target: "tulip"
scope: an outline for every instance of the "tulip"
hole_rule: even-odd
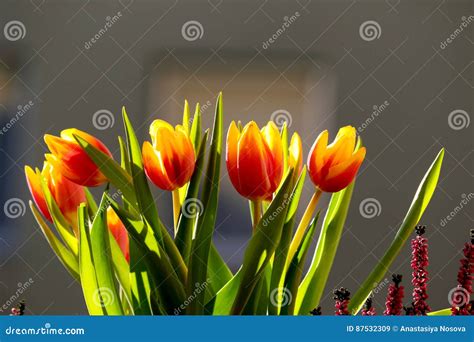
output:
[[[307,166],[310,177],[316,187],[315,191],[301,219],[289,248],[287,259],[287,264],[289,264],[302,240],[305,230],[309,223],[313,215],[322,192],[337,192],[347,187],[353,180],[365,156],[366,151],[364,147],[355,150],[356,144],[356,131],[354,127],[350,126],[345,126],[340,129],[333,143],[328,146],[328,131],[326,130],[321,133],[316,140],[309,154]]]
[[[112,157],[112,155],[105,145],[98,139],[84,132],[77,129],[72,128],[64,130],[60,133],[60,137],[53,136],[48,134],[45,135],[44,139],[48,147],[52,154],[48,156],[48,161],[52,164],[67,178],[74,183],[86,186],[97,186],[106,182],[107,178],[103,175],[99,169],[77,142],[74,137],[74,134],[82,138],[96,148],[110,157]]]
[[[236,190],[244,197],[252,201],[258,201],[270,199],[280,183],[283,173],[283,152],[282,143],[278,129],[274,123],[270,122],[260,131],[256,123],[251,120],[241,132],[234,121],[231,124],[227,136],[227,141],[226,162],[229,176],[232,183]]]
[[[115,240],[119,246],[127,262],[130,262],[129,244],[129,240],[128,233],[124,225],[114,210],[110,206],[107,210],[107,225],[109,230],[113,236]]]
[[[188,134],[183,126],[178,125],[174,128],[168,123],[162,120],[155,120],[150,127],[150,134],[152,143],[147,141],[143,144],[142,151],[144,167],[146,173],[149,179],[158,187],[163,190],[172,191],[173,198],[174,218],[176,227],[179,216],[180,206],[179,194],[178,189],[188,183],[194,171],[195,165],[195,154],[193,145]]]
[[[362,147],[355,151],[356,141],[356,129],[351,126],[347,126],[340,129],[333,143],[328,146],[328,134],[327,130],[321,133],[316,140],[310,152],[308,159],[308,170],[313,183],[320,189],[325,192],[337,192],[345,188],[352,182],[364,159],[366,152],[365,148]]]
[[[61,174],[53,164],[45,161],[42,171],[37,170],[35,171],[30,167],[25,165],[25,173],[29,189],[38,208],[45,218],[52,222],[51,212],[49,212],[46,200],[41,183],[42,176],[53,198],[67,222],[75,229],[77,228],[77,208],[81,203],[86,202],[86,196],[83,187],[70,181]]]

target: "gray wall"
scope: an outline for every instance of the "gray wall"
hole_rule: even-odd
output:
[[[359,127],[369,119],[370,123],[360,132],[369,152],[360,172],[346,226],[322,304],[324,313],[332,313],[331,289],[343,286],[355,291],[387,248],[413,197],[416,187],[438,150],[444,145],[446,154],[439,186],[422,220],[428,227],[427,237],[430,241],[430,304],[437,309],[448,307],[447,293],[455,286],[460,252],[472,225],[472,202],[468,204],[445,225],[440,222],[472,191],[472,126],[449,124],[448,115],[456,110],[466,111],[458,117],[468,119],[473,110],[472,89],[473,26],[472,22],[458,34],[453,32],[474,12],[470,1],[400,1],[396,3],[379,1],[103,1],[3,1],[0,5],[1,27],[13,20],[20,20],[26,28],[25,38],[12,42],[0,35],[0,96],[2,125],[15,115],[18,106],[33,101],[34,106],[1,137],[1,206],[10,198],[29,199],[23,175],[23,165],[40,165],[45,148],[41,136],[47,132],[56,134],[65,127],[77,127],[98,135],[110,146],[116,146],[116,136],[122,133],[119,113],[122,105],[126,106],[142,138],[147,138],[148,125],[154,118],[164,117],[176,123],[185,96],[193,101],[214,102],[217,91],[224,90],[226,126],[231,120],[255,118],[262,125],[276,109],[287,109],[292,119],[291,130],[301,131],[306,154],[319,131],[329,128],[333,135],[338,126],[349,124]],[[18,283],[34,282],[21,297],[27,300],[29,314],[86,314],[80,287],[74,283],[50,250],[28,211],[16,219],[3,216],[0,228],[0,303],[17,291]],[[219,248],[234,269],[241,261],[244,243],[250,234],[247,205],[230,186],[224,170],[223,187],[216,239]],[[407,245],[389,271],[404,274],[407,297],[411,293],[409,260],[410,252]],[[101,132],[92,125],[92,114],[101,109],[111,110],[115,118],[114,126]],[[184,39],[181,31],[183,24],[191,20],[197,20],[203,27],[203,37],[194,41]],[[380,215],[369,219],[362,216],[358,205],[366,198],[375,198],[380,204]],[[380,28],[378,39],[364,40],[359,31],[361,23],[375,20]],[[88,50],[85,45],[118,11],[121,17]],[[156,191],[158,205],[164,214],[169,207],[169,195]],[[375,296],[377,310],[381,313],[387,286]],[[296,11],[299,15],[282,34],[276,32]],[[443,48],[439,45],[454,33],[456,38]],[[265,49],[263,45],[275,34],[278,38]],[[312,190],[309,181],[304,192],[307,198]],[[212,107],[205,110],[207,123],[212,113]],[[386,108],[373,115],[374,106]]]

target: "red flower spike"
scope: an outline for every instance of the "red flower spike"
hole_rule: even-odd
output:
[[[417,237],[411,240],[412,254],[411,266],[412,268],[412,284],[414,287],[412,297],[413,295],[413,301],[412,306],[414,315],[425,315],[432,310],[426,302],[428,297],[427,293],[428,271],[427,273],[428,259],[428,246],[427,239],[421,236],[425,233],[426,226],[419,226],[414,229],[416,229]]]
[[[474,311],[473,305],[473,301],[467,302],[473,292],[472,282],[474,270],[474,230],[471,230],[471,241],[465,244],[463,250],[464,257],[460,260],[460,266],[457,277],[458,284],[456,289],[453,293],[451,298],[452,306],[451,310],[453,315],[472,315]]]
[[[402,275],[398,274],[393,274],[392,279],[393,283],[389,287],[387,297],[385,304],[386,308],[383,314],[386,315],[400,315],[403,307],[404,290],[404,286],[400,285],[402,279]]]
[[[350,298],[350,292],[346,289],[342,287],[339,289],[334,290],[334,298],[336,302],[335,303],[335,315],[349,315],[348,306],[348,305]]]
[[[375,316],[376,314],[375,309],[373,306],[373,301],[371,297],[369,297],[366,301],[362,310],[361,313],[364,316]]]

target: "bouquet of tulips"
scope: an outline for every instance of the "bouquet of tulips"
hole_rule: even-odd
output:
[[[169,314],[212,315],[306,315],[316,311],[325,288],[343,230],[357,174],[367,152],[353,126],[342,127],[331,144],[327,130],[322,132],[315,141],[304,167],[301,137],[295,132],[288,143],[288,128],[284,125],[280,130],[272,121],[260,130],[255,121],[244,125],[232,122],[228,130],[225,147],[223,143],[223,104],[221,93],[217,100],[212,130],[202,131],[199,103],[192,118],[186,101],[182,125],[173,126],[162,120],[155,120],[150,127],[151,140],[140,144],[127,114],[123,108],[124,137],[119,136],[120,161],[116,161],[107,147],[98,139],[78,129],[64,129],[59,136],[45,135],[45,141],[49,150],[42,170],[26,167],[26,177],[34,202],[30,201],[30,207],[45,237],[63,265],[81,285],[90,315],[165,315]],[[237,192],[249,201],[252,224],[252,236],[246,248],[242,265],[236,273],[231,272],[212,241],[219,201],[219,185],[224,147],[228,175]],[[358,314],[375,286],[382,280],[391,264],[417,225],[435,190],[444,154],[441,150],[423,177],[399,229],[388,249],[347,305],[347,313]],[[150,189],[150,183],[172,194],[174,227],[164,227]],[[300,198],[308,173],[315,192],[300,219],[296,214]],[[305,273],[304,268],[318,220],[324,214],[322,226],[309,270]],[[318,200],[325,193],[331,197],[326,212],[317,209]],[[103,186],[103,197],[97,202],[88,188]],[[47,220],[55,226],[54,232]]]

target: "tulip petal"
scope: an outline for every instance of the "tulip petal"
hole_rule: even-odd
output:
[[[238,143],[240,136],[240,131],[237,127],[236,122],[232,121],[229,127],[226,140],[226,163],[229,177],[234,187],[237,189],[240,187],[238,175],[237,159],[238,153]]]
[[[365,157],[366,151],[365,147],[362,147],[356,152],[347,160],[341,163],[330,168],[327,178],[324,180],[322,190],[328,192],[337,192],[343,189],[349,185],[352,181],[357,173]]]
[[[270,181],[271,185],[272,193],[274,192],[280,183],[283,175],[283,147],[282,142],[279,131],[277,127],[273,121],[270,121],[262,130],[263,139],[270,152],[270,156],[264,159],[269,162],[267,162],[267,176]]]
[[[340,128],[334,142],[329,145],[327,149],[325,164],[330,167],[339,163],[343,162],[349,158],[352,154],[354,150],[356,141],[356,132],[354,127],[350,126],[347,126]]]
[[[244,196],[252,200],[266,198],[268,195],[272,186],[268,177],[267,163],[266,159],[270,154],[269,148],[264,141],[256,123],[252,121],[244,128],[238,144],[237,164],[238,172],[238,185],[237,190]]]
[[[41,212],[45,218],[52,222],[52,218],[49,212],[47,205],[41,186],[41,182],[40,178],[41,176],[39,170],[36,173],[30,166],[25,166],[25,173],[27,182],[29,189],[34,201]]]
[[[151,137],[153,146],[157,146],[155,144],[156,137],[159,131],[163,129],[165,129],[169,131],[173,131],[174,129],[172,125],[165,121],[163,120],[157,119],[155,120],[154,120],[150,126],[149,131],[149,133]]]
[[[148,141],[145,141],[142,148],[143,162],[145,171],[149,179],[158,187],[164,190],[170,191],[174,190],[174,186],[170,181],[165,171],[164,167],[163,162],[159,155]]]
[[[302,142],[300,137],[299,134],[295,132],[292,136],[288,150],[289,150],[288,161],[288,163],[289,167],[293,167],[297,172],[298,175],[301,171],[302,167],[303,156],[302,158]]]
[[[313,182],[317,185],[319,184],[322,178],[321,171],[324,164],[325,155],[328,141],[328,134],[329,136],[327,129],[326,131],[321,132],[315,141],[309,153],[308,160],[308,171]]]

